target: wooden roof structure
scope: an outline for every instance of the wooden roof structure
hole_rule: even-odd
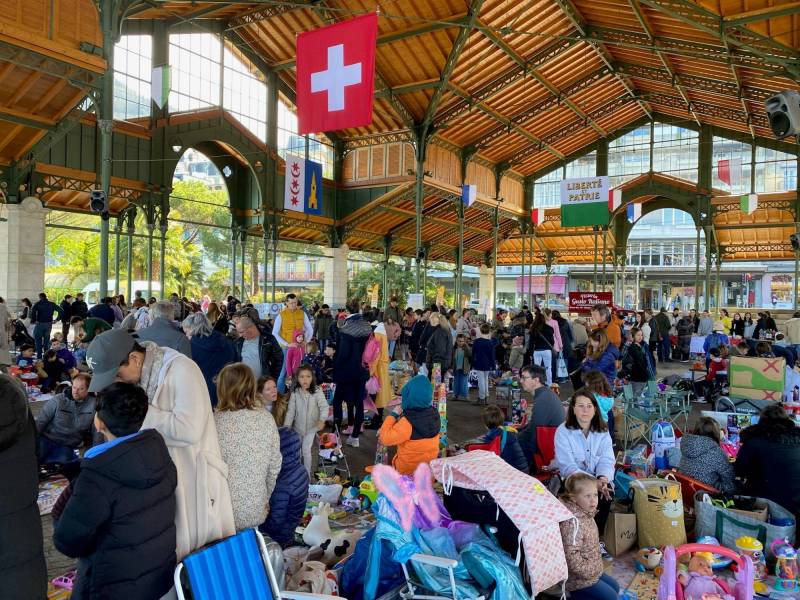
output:
[[[131,0],[125,18],[195,23],[200,33],[212,21],[225,38],[276,71],[286,86],[294,87],[295,34],[380,8],[374,122],[368,127],[339,132],[340,140],[353,147],[389,139],[413,142],[418,131],[428,131],[439,144],[456,149],[519,180],[556,164],[644,118],[666,115],[690,125],[713,125],[754,137],[773,138],[762,105],[773,92],[797,88],[800,80],[800,2],[793,0],[437,0],[263,0],[256,2],[184,0]],[[96,51],[102,43],[96,8],[91,0],[63,0],[52,3],[19,1],[0,18],[0,165],[19,165],[43,137],[58,134],[59,122],[79,114],[77,107],[107,67]],[[795,215],[796,192],[765,198],[766,205],[750,216],[739,213],[730,198],[714,197],[716,238],[730,260],[793,257],[785,242],[799,216]],[[392,194],[340,221],[353,248],[378,249],[381,236],[392,235],[392,253],[414,255],[414,198],[408,182],[401,182]],[[457,242],[457,219],[451,202],[459,193],[452,181],[426,178],[423,235],[432,259],[450,257]],[[553,252],[561,262],[591,262],[592,231],[563,230],[550,213],[537,238],[537,253]],[[482,201],[465,211],[465,263],[480,263],[492,249],[492,203]],[[84,206],[95,174],[85,171],[66,173],[56,165],[42,165],[56,189],[42,193],[51,206]],[[518,234],[522,209],[500,210],[498,264],[519,263],[523,240]],[[332,222],[283,217],[282,237],[321,244]],[[145,189],[139,183],[116,178],[114,208],[120,209]],[[618,242],[609,231],[608,247]]]

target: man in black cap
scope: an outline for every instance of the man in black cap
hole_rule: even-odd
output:
[[[174,349],[160,347],[151,342],[139,342],[125,329],[113,329],[95,338],[87,350],[86,362],[93,371],[89,392],[97,392],[117,381],[140,385],[148,395],[149,407],[142,429],[154,428],[164,437],[171,457],[178,471],[177,506],[176,519],[178,560],[207,543],[235,533],[230,494],[225,473],[216,466],[223,464],[207,386],[199,367],[189,358]]]

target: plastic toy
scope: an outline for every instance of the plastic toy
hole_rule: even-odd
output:
[[[731,558],[714,553],[712,553],[713,559],[711,566],[713,570],[721,569],[729,566],[733,562]],[[697,543],[706,545],[719,546],[719,541],[714,536],[703,536],[697,539]]]
[[[771,549],[777,560],[775,568],[775,578],[774,588],[778,591],[782,591],[793,592],[800,591],[800,575],[798,568],[797,552],[787,539],[779,540],[775,539],[771,545]]]
[[[735,547],[741,553],[750,557],[753,563],[755,581],[761,583],[761,585],[756,584],[756,591],[761,593],[761,589],[767,590],[763,583],[766,581],[767,575],[766,562],[763,544],[755,538],[748,536],[741,536],[735,540]]]
[[[661,550],[655,547],[647,547],[639,550],[635,559],[635,566],[637,571],[642,572],[648,570],[655,571],[660,564],[663,557],[663,554]]]
[[[76,574],[76,570],[71,570],[66,573],[55,578],[51,581],[52,585],[59,588],[71,590],[73,589],[74,581]]]
[[[738,600],[750,600],[754,597],[753,578],[753,566],[752,561],[748,555],[741,555],[725,547],[702,544],[685,544],[675,548],[669,545],[664,551],[664,571],[660,577],[657,600],[702,600],[702,594],[696,598],[690,599],[685,593],[684,586],[678,578],[678,557],[695,552],[705,554],[705,560],[708,564],[708,571],[710,571],[710,559],[707,553],[718,554],[729,557],[737,563],[738,567],[735,584],[732,589],[723,581],[713,576],[713,572],[709,576],[711,581],[722,590],[722,595],[716,594],[719,598]]]

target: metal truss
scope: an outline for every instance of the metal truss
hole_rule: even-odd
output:
[[[542,138],[542,142],[548,144],[553,144],[587,127],[589,122],[582,119],[573,121],[552,133]],[[591,116],[597,118],[610,115],[622,107],[626,106],[633,102],[640,102],[640,97],[621,96],[602,105],[588,114]],[[542,150],[541,145],[531,145],[509,157],[513,164],[518,164],[533,154]]]
[[[537,116],[542,112],[562,104],[566,98],[580,91],[590,87],[613,71],[609,68],[605,66],[589,73],[560,90],[557,96],[551,96],[527,108],[511,117],[507,125],[501,125],[484,135],[468,143],[467,146],[476,146],[479,150],[485,148],[495,140],[510,133],[514,125],[521,125],[526,121]]]
[[[344,139],[344,152],[346,153],[356,149],[371,146],[402,142],[413,144],[415,140],[412,133],[407,130],[400,130],[390,132],[380,133],[352,138]]]
[[[352,220],[345,224],[344,229],[344,236],[347,237],[351,231],[356,231],[361,224],[371,219],[375,216],[374,210],[370,210]],[[402,202],[413,198],[415,190],[413,186],[409,186],[408,189],[381,203],[380,208],[392,207]]]
[[[526,68],[526,62],[509,44],[491,30],[485,28],[481,30],[483,34],[509,58],[522,68]],[[563,98],[563,102],[567,106],[578,116],[587,120],[590,126],[601,136],[605,136],[607,133],[590,118],[584,112],[581,108],[567,98]],[[529,69],[528,74],[535,80],[547,89],[553,95],[558,97],[560,92],[535,69]]]
[[[20,67],[65,80],[71,85],[88,93],[99,90],[99,81],[101,74],[52,57],[43,55],[38,53],[7,42],[0,42],[0,61],[8,62]]]
[[[527,76],[529,68],[540,68],[581,41],[577,39],[557,39],[552,42],[526,60],[526,68],[516,65],[500,75],[473,93],[470,100],[460,100],[443,111],[433,122],[436,129],[447,127],[453,120],[471,111],[477,102],[484,102],[499,94]]]
[[[767,209],[773,209],[787,211],[796,219],[795,210],[795,199],[782,200],[774,199],[768,199],[761,195],[758,200],[758,210]],[[713,204],[713,210],[714,214],[719,214],[740,211],[740,205],[738,201],[734,201],[726,204]],[[761,227],[794,226],[794,223],[764,223]]]
[[[646,34],[633,31],[591,26],[587,26],[586,40],[616,46],[652,52],[660,51],[675,55],[699,59],[726,65],[732,64],[738,67],[746,67],[772,75],[787,76],[783,69],[767,61],[762,57],[744,50],[733,53],[726,51],[724,47],[703,43],[666,37],[656,36],[651,40]]]
[[[465,26],[460,29],[453,43],[440,76],[441,85],[435,89],[426,109],[421,128],[423,138],[427,138],[428,130],[433,123],[436,113],[452,74],[457,64],[474,26],[478,19],[484,0],[471,0],[468,11],[468,18]]]
[[[83,180],[66,176],[58,176],[46,174],[42,174],[41,185],[36,189],[39,194],[45,193],[51,191],[75,191],[89,193],[97,187],[96,182]],[[119,186],[111,185],[109,193],[110,198],[116,198],[133,204],[141,195],[142,191]]]
[[[768,118],[763,114],[749,114],[742,110],[735,109],[691,101],[691,108],[698,113],[709,117],[722,119],[733,122],[752,124],[757,127],[764,129],[770,129]],[[647,94],[648,100],[653,103],[672,108],[687,110],[682,98],[677,97],[666,94],[656,94]]]
[[[585,37],[587,32],[587,24],[571,0],[555,0],[555,1],[580,35]],[[615,72],[613,66],[613,59],[605,46],[602,42],[592,41],[591,45],[604,64],[614,71],[615,76],[618,80],[625,88],[627,93],[631,98],[636,97],[635,91],[626,79],[620,74]],[[648,117],[652,117],[651,112],[646,104],[639,100],[638,103],[640,107]]]
[[[725,24],[719,15],[687,0],[638,0],[643,4],[721,40],[725,46],[731,45],[751,53],[759,57],[766,63],[779,68],[794,80],[800,78],[800,56],[796,51],[781,44],[768,37],[749,29],[745,26],[732,23]]]
[[[248,26],[284,13],[290,11],[302,8],[307,8],[297,5],[283,5],[278,4],[256,9],[247,13],[235,17],[228,21],[227,29],[232,30]],[[309,2],[308,8],[312,8],[313,3]]]
[[[737,253],[757,253],[761,252],[778,253],[783,253],[788,256],[794,256],[794,251],[788,241],[784,243],[746,244],[728,245],[724,248],[722,255],[725,258],[734,258]]]
[[[512,123],[505,117],[488,107],[485,103],[480,102],[475,105],[479,110],[504,127],[509,127],[530,142],[539,146],[560,160],[564,159],[564,155],[554,148],[542,142],[542,140],[532,134],[525,129],[516,124]],[[450,91],[462,99],[469,100],[471,96],[450,85]]]
[[[688,74],[675,74],[663,69],[639,64],[624,63],[616,65],[619,71],[635,78],[655,81],[682,88],[691,91],[693,90],[711,92],[722,96],[734,98],[742,98],[756,102],[762,102],[772,95],[770,91],[747,86],[738,86],[734,83]]]

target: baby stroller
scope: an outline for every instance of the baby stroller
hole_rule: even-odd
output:
[[[351,476],[349,465],[341,444],[341,436],[337,427],[333,433],[328,433],[320,434],[319,438],[318,457],[319,457],[317,471],[328,477],[332,477],[338,475],[349,480]]]
[[[709,552],[730,558],[737,563],[738,567],[735,585],[730,590],[728,584],[715,576],[714,581],[736,600],[751,600],[754,596],[754,575],[753,564],[748,556],[741,555],[732,550],[718,545],[700,544],[683,544],[677,548],[668,545],[664,552],[664,570],[659,582],[657,600],[684,600],[684,590],[677,577],[677,560],[681,555],[697,552]]]
[[[11,338],[17,348],[19,348],[25,344],[35,345],[33,337],[29,334],[25,325],[20,319],[14,319],[12,322],[13,330]]]

